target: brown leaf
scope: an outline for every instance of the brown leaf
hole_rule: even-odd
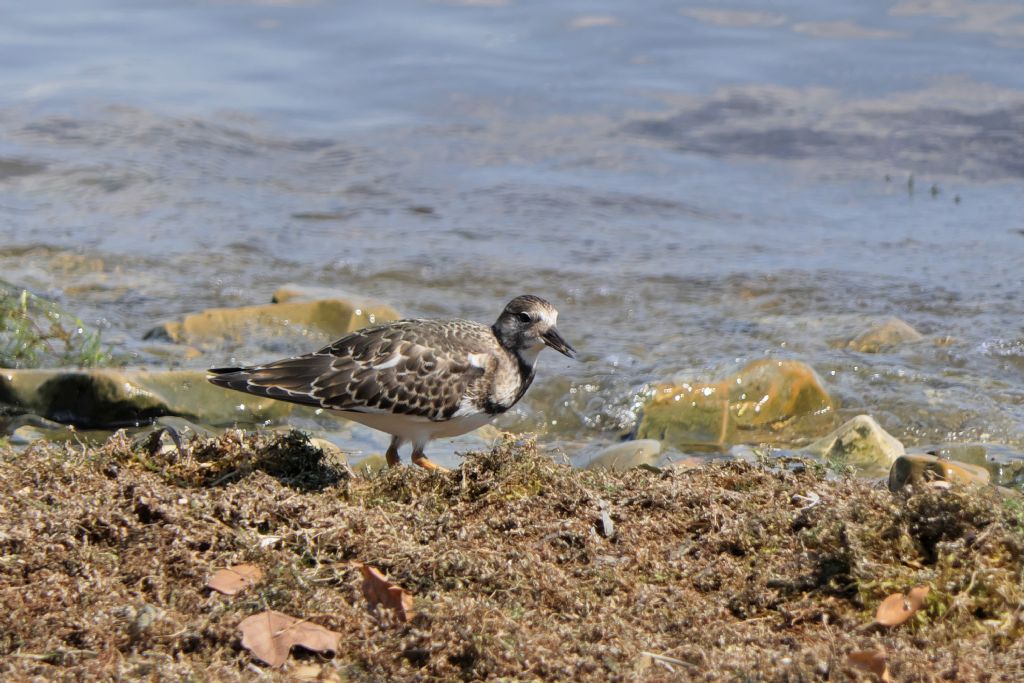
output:
[[[385,608],[394,610],[402,622],[408,622],[413,616],[413,598],[411,594],[387,580],[385,576],[375,568],[362,564],[360,568],[363,577],[362,590],[365,597],[371,605],[380,604]]]
[[[848,655],[848,661],[851,666],[874,674],[880,678],[883,683],[890,683],[892,679],[888,670],[886,659],[886,652],[876,649],[874,650],[865,650],[850,652]]]
[[[256,657],[272,667],[281,667],[286,661],[293,645],[299,645],[309,650],[319,652],[337,652],[340,634],[313,623],[306,621],[275,611],[266,611],[249,617],[241,622],[238,627],[242,634],[242,645]]]
[[[928,586],[918,586],[911,590],[909,596],[899,593],[894,593],[881,602],[877,610],[875,622],[883,626],[898,626],[909,620],[924,604],[927,595],[930,590]]]
[[[926,585],[922,585],[911,589],[908,594],[908,601],[913,608],[915,612],[923,608],[927,597],[930,591],[930,587]]]
[[[262,570],[257,566],[250,564],[243,564],[219,570],[208,580],[206,586],[212,589],[227,595],[233,595],[258,582],[262,577]]]

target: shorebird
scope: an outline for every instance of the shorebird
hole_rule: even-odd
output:
[[[326,409],[392,436],[386,455],[388,466],[399,465],[399,448],[406,442],[412,442],[412,462],[427,469],[441,469],[423,453],[430,439],[458,436],[484,425],[517,403],[533,381],[538,354],[546,345],[573,359],[575,350],[556,329],[557,310],[541,297],[522,295],[510,301],[492,326],[466,320],[405,319],[356,331],[315,352],[255,366],[210,369],[209,382],[231,389]]]

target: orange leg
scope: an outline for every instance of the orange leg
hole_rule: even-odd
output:
[[[422,447],[414,447],[412,455],[412,462],[417,465],[426,469],[441,472],[448,472],[448,469],[437,464],[428,459],[424,453]]]
[[[393,437],[387,450],[386,455],[386,460],[389,467],[396,467],[400,465],[399,447],[401,443],[400,439],[397,437]]]

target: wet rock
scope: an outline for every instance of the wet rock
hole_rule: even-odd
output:
[[[895,459],[905,453],[905,448],[901,442],[883,429],[870,415],[859,415],[845,423],[828,435],[810,444],[804,450],[829,461],[852,465],[868,474],[883,474],[888,471]]]
[[[323,452],[325,460],[337,464],[348,464],[347,454],[341,448],[329,440],[317,437],[309,437],[310,444],[318,448]]]
[[[360,476],[367,476],[380,471],[384,470],[388,467],[385,456],[380,454],[371,454],[361,460],[352,467],[353,471]]]
[[[638,440],[655,439],[684,448],[702,448],[721,449],[734,439],[735,426],[730,419],[728,399],[723,397],[724,393],[720,385],[661,385],[656,388],[653,397],[644,405],[643,414],[637,432]]]
[[[252,423],[283,418],[293,410],[292,404],[224,390],[207,382],[202,371],[163,371],[98,369],[73,371],[53,370],[7,370],[0,372],[0,402],[9,412],[30,413],[63,423],[86,427],[110,428],[137,425],[164,416],[180,416],[192,421],[226,425],[237,422]]]
[[[171,365],[197,359],[203,355],[200,350],[192,346],[152,340],[139,348],[141,352],[150,356],[160,365]]]
[[[977,465],[942,459],[932,454],[905,454],[896,459],[889,472],[888,486],[891,491],[898,491],[907,486],[919,485],[939,481],[962,485],[988,485],[991,480],[988,470]]]
[[[874,324],[855,338],[847,342],[846,347],[864,353],[875,353],[902,344],[916,342],[923,338],[921,334],[906,322],[896,317],[891,317]]]
[[[74,436],[75,432],[63,424],[34,415],[26,414],[10,417],[0,418],[0,433],[9,437],[8,442],[13,446],[19,447],[26,446],[37,440],[58,441],[67,441]]]
[[[714,384],[671,384],[658,386],[644,407],[637,435],[642,438],[655,438],[685,448],[702,448],[723,449],[735,441],[757,441],[774,442],[787,438],[794,432],[807,432],[833,424],[833,403],[813,369],[799,361],[762,359],[750,363],[733,376]]]
[[[387,308],[387,304],[343,289],[338,288],[290,283],[278,287],[272,295],[271,302],[277,304],[291,302],[305,302],[321,300],[342,300],[350,302],[361,308]]]
[[[241,342],[249,338],[280,334],[297,334],[330,340],[337,338],[351,331],[377,323],[396,319],[400,316],[394,309],[387,305],[353,299],[333,298],[232,308],[214,308],[188,315],[180,320],[165,322],[147,333],[144,338],[191,344],[227,341]]]
[[[1024,490],[1024,457],[1019,448],[997,443],[947,443],[930,448],[928,452],[941,458],[966,463],[983,467],[989,471],[994,483],[1004,486]]]
[[[677,460],[674,460],[664,465],[662,469],[671,469],[679,471],[683,471],[698,468],[708,464],[710,460],[697,456],[685,456]]]
[[[26,446],[38,440],[66,440],[66,435],[62,438],[55,439],[51,438],[55,435],[53,430],[46,430],[30,425],[23,425],[11,431],[8,441],[13,446]],[[60,431],[66,432],[66,428]]]
[[[662,447],[660,441],[653,439],[639,439],[616,444],[602,450],[585,465],[584,469],[602,469],[617,472],[622,472],[640,465],[652,465],[660,459]]]

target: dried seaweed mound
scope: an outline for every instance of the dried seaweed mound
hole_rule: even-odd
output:
[[[256,666],[272,678],[304,677],[328,680],[663,680],[667,679],[858,680],[866,677],[863,652],[883,662],[875,673],[900,680],[1009,680],[1024,677],[1024,512],[1018,502],[989,490],[927,489],[899,496],[855,479],[830,480],[807,463],[781,468],[730,462],[687,471],[632,470],[624,475],[579,471],[555,463],[528,441],[508,440],[488,452],[468,454],[461,469],[441,475],[407,467],[357,479],[298,434],[229,434],[157,450],[116,437],[99,449],[40,445],[0,455],[0,605],[7,617],[0,633],[0,678],[57,680],[161,677],[230,680],[251,679]],[[283,615],[274,619],[331,641],[315,653],[298,643],[279,669],[260,662],[251,629],[243,640],[238,624],[266,611]],[[927,585],[927,597],[899,627],[874,624],[875,610],[887,595]],[[205,586],[215,571],[244,564],[246,574],[228,596]]]

